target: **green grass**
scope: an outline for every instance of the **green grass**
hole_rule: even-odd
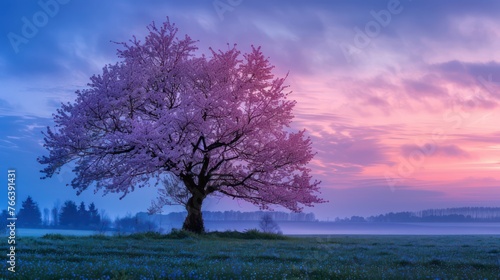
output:
[[[215,233],[199,236],[180,231],[166,235],[151,233],[112,237],[99,235],[87,237],[76,237],[56,235],[49,235],[39,238],[18,238],[17,243],[17,261],[15,274],[8,272],[6,261],[1,262],[0,278],[15,279],[500,279],[500,237],[494,236],[341,236],[297,238],[261,234],[253,231],[242,233],[233,232]],[[0,248],[7,253],[6,244]]]

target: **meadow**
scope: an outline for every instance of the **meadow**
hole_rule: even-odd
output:
[[[15,273],[8,272],[5,260],[1,262],[0,278],[13,279],[236,279],[500,279],[500,241],[498,236],[328,236],[292,237],[261,234],[255,231],[244,233],[231,232],[213,233],[202,236],[196,236],[179,231],[166,235],[151,233],[126,236],[92,236],[80,237],[51,234],[40,237],[20,237],[17,241],[17,260]],[[5,244],[0,250],[8,252]]]

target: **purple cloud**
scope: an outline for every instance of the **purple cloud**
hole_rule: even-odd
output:
[[[466,158],[470,157],[470,154],[456,145],[438,145],[431,143],[426,143],[422,146],[418,146],[413,144],[402,145],[400,148],[401,155],[405,157],[410,157],[415,156],[418,154],[422,154],[430,157],[434,156],[438,156],[454,158]]]
[[[440,84],[441,81],[435,76],[431,75],[427,75],[419,79],[412,80],[408,79],[403,80],[403,86],[406,94],[412,97],[412,98],[421,99],[421,97],[434,97],[441,98],[449,96],[447,92]]]

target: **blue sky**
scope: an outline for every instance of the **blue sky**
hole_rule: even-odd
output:
[[[135,34],[139,39],[147,33],[146,26],[153,21],[161,24],[168,16],[180,29],[180,34],[187,34],[198,41],[199,53],[208,53],[208,48],[223,49],[235,43],[244,51],[259,44],[274,65],[277,76],[289,73],[288,81],[296,101],[294,129],[306,128],[313,141],[318,155],[311,165],[315,178],[322,180],[322,194],[331,202],[309,209],[322,219],[355,215],[369,215],[391,211],[418,210],[435,207],[472,206],[498,206],[500,179],[499,175],[500,135],[494,121],[498,105],[500,82],[500,22],[498,18],[500,3],[493,1],[472,2],[464,1],[241,1],[83,1],[65,0],[17,1],[9,0],[1,3],[0,44],[0,171],[12,167],[18,170],[18,197],[21,201],[30,193],[43,209],[66,199],[93,201],[113,215],[144,211],[156,194],[155,188],[138,190],[121,201],[113,194],[103,197],[88,190],[79,197],[66,185],[71,179],[71,167],[64,168],[59,176],[46,180],[39,180],[41,167],[35,160],[44,154],[41,131],[51,123],[51,116],[61,103],[74,101],[76,90],[84,88],[93,74],[99,74],[105,64],[117,62],[115,42],[127,41]],[[204,205],[205,210],[255,210],[245,203],[223,199],[213,199]],[[445,136],[436,140],[433,135],[437,129]],[[428,154],[421,148],[431,146],[434,152]],[[164,210],[179,211],[179,207]]]

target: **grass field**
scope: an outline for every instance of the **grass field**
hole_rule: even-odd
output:
[[[496,236],[341,236],[273,239],[276,236],[262,236],[258,234],[215,233],[200,238],[181,232],[167,236],[152,234],[142,234],[123,237],[94,236],[88,237],[72,237],[57,235],[49,235],[39,238],[18,238],[17,243],[16,273],[7,272],[7,263],[2,260],[0,277],[11,279],[283,279],[500,279],[500,237]],[[7,246],[1,247],[7,254]]]

